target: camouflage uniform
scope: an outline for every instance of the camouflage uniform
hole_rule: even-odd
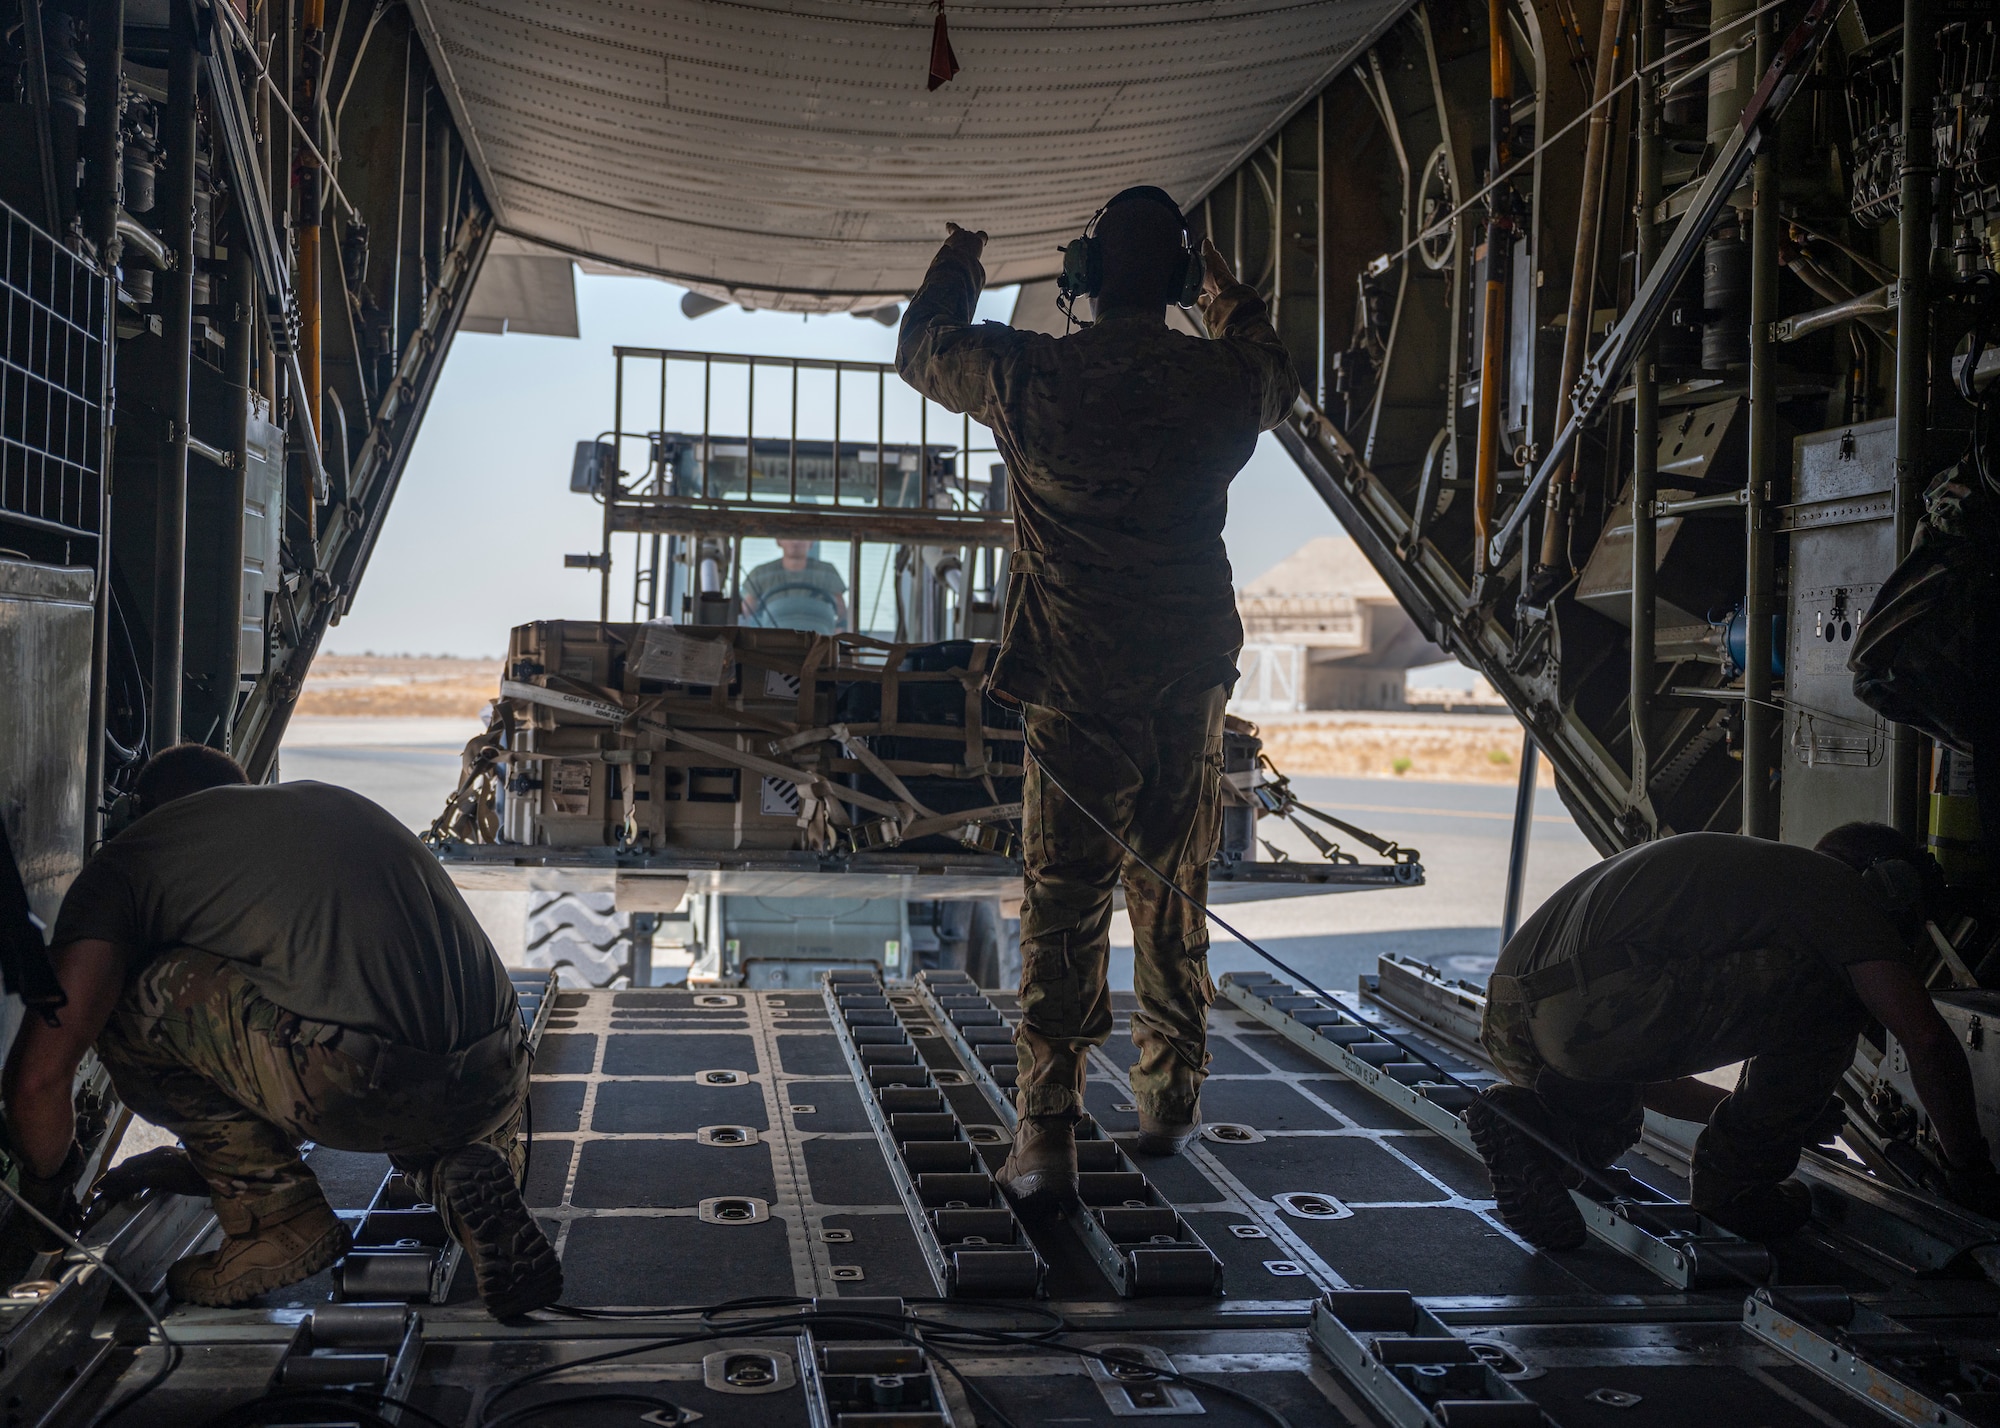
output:
[[[238,965],[191,948],[162,953],[143,968],[118,1003],[95,1046],[123,1101],[138,1115],[175,1133],[211,1188],[224,1228],[237,1235],[282,1219],[323,1195],[297,1148],[305,1140],[345,1151],[385,1153],[401,1168],[423,1176],[438,1154],[482,1140],[501,1148],[520,1173],[519,1123],[530,1061],[517,1036],[513,1051],[455,1078],[440,1064],[448,1059],[409,1052],[407,1062],[361,1060],[340,1049],[346,1029],[286,1012],[259,993]]]
[[[1052,790],[1036,762],[1026,772],[1026,805],[1036,812],[1026,828],[1017,1102],[1024,1115],[1080,1112],[1088,1047],[1104,1045],[1113,1023],[1106,975],[1113,888],[1122,879],[1135,941],[1134,987],[1139,1004],[1131,1029],[1140,1056],[1130,1078],[1136,1101],[1148,1114],[1176,1124],[1190,1120],[1206,1069],[1205,1016],[1215,992],[1206,967],[1209,939],[1205,918],[1130,860],[1076,805]],[[1206,899],[1208,866],[1218,843],[1224,689],[1215,686],[1197,698],[1117,720],[1028,705],[1025,717],[1026,736],[1037,761],[1148,860],[1196,899]]]
[[[1258,433],[1284,420],[1298,393],[1298,379],[1254,288],[1231,282],[1204,309],[1212,341],[1168,329],[1158,309],[1111,312],[1064,339],[972,320],[985,270],[968,249],[953,241],[940,251],[905,314],[897,355],[901,375],[924,396],[990,427],[1006,464],[1018,546],[1009,566],[1003,639],[988,685],[996,697],[1023,705],[1030,744],[1059,781],[1187,891],[1201,897],[1219,829],[1220,718],[1243,637],[1222,535],[1229,483],[1253,453]],[[1022,913],[1021,1111],[1032,1116],[1080,1112],[1084,1050],[1107,1039],[1111,1020],[1105,976],[1111,896],[1124,860],[1116,846],[1029,767],[1024,795],[1026,897]],[[1143,1108],[1172,1121],[1191,1111],[1205,1065],[1205,1010],[1211,998],[1203,920],[1141,870],[1122,868],[1137,941],[1136,1093]]]
[[[1899,944],[1849,870],[1808,850],[1728,835],[1696,834],[1647,845],[1591,869],[1556,894],[1504,950],[1489,987],[1481,1040],[1500,1072],[1515,1084],[1532,1087],[1572,1135],[1583,1158],[1607,1166],[1639,1139],[1644,1087],[1745,1061],[1738,1083],[1696,1141],[1692,1187],[1696,1205],[1720,1206],[1742,1190],[1788,1177],[1850,1060],[1867,1015],[1841,967],[1848,962],[1900,956]],[[1592,882],[1611,883],[1649,858],[1663,868],[1652,882],[1633,876],[1615,896],[1593,895]]]

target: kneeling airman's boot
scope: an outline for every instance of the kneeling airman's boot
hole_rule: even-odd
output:
[[[1506,1225],[1530,1243],[1547,1250],[1576,1249],[1586,1241],[1587,1231],[1582,1215],[1571,1196],[1570,1187],[1581,1179],[1577,1171],[1542,1141],[1564,1146],[1568,1142],[1540,1097],[1526,1087],[1504,1084],[1487,1088],[1468,1108],[1463,1119],[1491,1179],[1500,1216]]]
[[[235,1199],[217,1199],[216,1208],[225,1236],[217,1250],[186,1256],[169,1267],[166,1286],[176,1300],[211,1307],[235,1307],[271,1291],[289,1286],[333,1265],[350,1248],[350,1233],[315,1186],[310,1186],[310,1194],[293,1197],[289,1206],[251,1205]]]
[[[1744,1188],[1718,1203],[1710,1204],[1697,1195],[1693,1207],[1702,1215],[1723,1228],[1747,1239],[1766,1241],[1784,1238],[1803,1228],[1813,1218],[1809,1187],[1795,1179],[1788,1179],[1778,1183],[1753,1185]]]
[[[479,1292],[489,1314],[505,1320],[558,1301],[563,1289],[563,1271],[552,1245],[529,1211],[506,1157],[494,1146],[480,1142],[441,1155],[432,1172],[433,1191],[453,1233],[471,1259]]]
[[[1021,1116],[1016,1128],[1013,1149],[994,1177],[1021,1207],[1035,1210],[1063,1208],[1076,1202],[1079,1193],[1078,1160],[1074,1133],[1075,1119],[1065,1115]]]

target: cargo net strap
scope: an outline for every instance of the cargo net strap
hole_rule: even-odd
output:
[[[1356,865],[1360,860],[1305,821],[1309,819],[1339,831],[1397,866],[1420,863],[1421,852],[1370,832],[1300,801],[1287,779],[1260,749],[1255,769],[1225,776],[1221,784],[1224,800],[1235,805],[1255,807],[1259,818],[1276,815],[1294,826],[1329,863]],[[1276,861],[1289,861],[1288,855],[1260,836],[1259,840]]]
[[[629,693],[554,673],[504,680],[488,727],[465,746],[460,781],[424,837],[429,843],[494,843],[499,832],[495,787],[508,764],[550,761],[629,764],[634,753],[675,744],[750,773],[792,784],[799,793],[801,842],[809,851],[854,851],[892,846],[919,837],[954,834],[973,851],[1011,853],[1014,839],[1004,826],[1019,821],[1023,806],[1000,796],[993,779],[1022,776],[1022,765],[989,762],[988,742],[1022,739],[1020,731],[985,727],[982,716],[986,646],[974,641],[967,668],[941,671],[899,671],[911,646],[859,637],[815,637],[799,659],[742,647],[724,634],[721,674],[753,667],[797,681],[799,721],[810,720],[822,680],[881,679],[884,720],[808,727],[729,705],[729,692],[741,678],[716,678],[706,692]],[[608,724],[622,748],[549,754],[505,748],[511,721],[522,705],[546,706],[575,719]],[[895,717],[896,681],[961,683],[971,728],[902,722]],[[867,745],[866,736],[889,733],[936,739],[963,739],[969,757],[963,765],[883,758]],[[940,776],[982,782],[990,802],[982,806],[941,813],[929,807],[908,787],[904,776]],[[769,735],[767,757],[679,727],[674,719],[698,711],[701,719]],[[637,840],[636,779],[623,780],[621,833],[626,841]],[[865,769],[890,792],[887,798],[836,783],[830,775]],[[863,664],[849,653],[880,649],[883,664]]]
[[[842,853],[889,848],[919,838],[949,836],[971,851],[1017,856],[1022,803],[999,785],[1025,774],[1025,732],[987,724],[989,642],[965,641],[964,663],[945,669],[901,669],[917,646],[857,634],[811,635],[794,651],[760,647],[725,628],[671,645],[669,653],[694,651],[709,682],[654,692],[613,689],[531,665],[509,671],[487,729],[465,746],[460,781],[425,836],[429,842],[493,843],[500,835],[496,790],[511,764],[549,761],[630,764],[641,754],[674,746],[797,789],[800,846],[809,852]],[[1361,860],[1320,830],[1328,828],[1397,865],[1416,864],[1421,854],[1304,803],[1262,749],[1254,725],[1232,717],[1229,728],[1256,748],[1252,768],[1223,776],[1222,800],[1292,824],[1329,863],[1353,865]],[[612,748],[544,753],[505,747],[526,706],[547,707],[568,720],[608,725]],[[932,723],[902,719],[902,685],[955,685],[963,691],[963,723]],[[880,682],[879,707],[875,719],[820,722],[825,685]],[[977,781],[986,797],[979,806],[941,811],[910,785],[913,779]],[[876,736],[963,745],[963,763],[887,756]],[[748,670],[778,676],[790,687],[765,685],[767,696],[795,697],[792,719],[749,707]],[[622,779],[617,838],[622,847],[639,843],[637,778]],[[643,680],[656,678],[635,662],[652,656],[633,645],[627,668]],[[1287,852],[1259,838],[1272,860],[1291,861]],[[930,717],[950,717],[931,700]],[[851,786],[862,775],[874,789]],[[682,726],[698,720],[701,733]]]

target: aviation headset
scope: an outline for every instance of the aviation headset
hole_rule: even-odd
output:
[[[1905,941],[1912,941],[1922,933],[1926,922],[1932,915],[1932,878],[1926,876],[1924,870],[1905,857],[1885,856],[1869,863],[1860,873],[1863,884],[1877,901]]]
[[[1064,263],[1058,282],[1061,309],[1068,315],[1077,298],[1096,295],[1103,286],[1103,244],[1095,231],[1104,213],[1121,203],[1140,201],[1155,203],[1170,210],[1182,227],[1181,266],[1180,278],[1171,299],[1183,309],[1192,307],[1202,287],[1205,271],[1201,254],[1188,243],[1185,219],[1178,204],[1163,189],[1149,185],[1130,187],[1115,195],[1093,215],[1081,236],[1060,249]]]

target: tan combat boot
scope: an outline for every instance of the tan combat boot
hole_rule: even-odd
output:
[[[184,1257],[168,1269],[167,1286],[174,1299],[210,1307],[235,1307],[273,1290],[290,1286],[336,1263],[350,1247],[350,1233],[315,1186],[311,1193],[281,1207],[255,1207],[233,1199],[216,1199],[216,1210],[226,1236],[216,1250]]]
[[[1074,1134],[1075,1119],[1067,1115],[1022,1116],[1017,1124],[1013,1148],[995,1177],[1021,1208],[1032,1210],[1065,1208],[1079,1199],[1078,1160]]]
[[[470,1258],[481,1297],[489,1313],[500,1319],[515,1317],[558,1301],[563,1289],[563,1271],[554,1249],[527,1207],[506,1156],[491,1144],[479,1143],[441,1155],[431,1173],[434,1192],[453,1233]]]
[[[1157,1116],[1142,1108],[1138,1111],[1139,1129],[1133,1146],[1139,1153],[1151,1156],[1172,1156],[1180,1153],[1199,1133],[1200,1115],[1198,1106],[1179,1116]]]

